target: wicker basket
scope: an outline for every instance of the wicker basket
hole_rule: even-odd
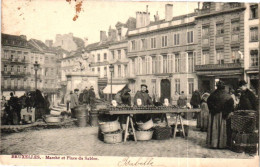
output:
[[[151,118],[150,120],[144,123],[137,123],[138,127],[138,129],[143,130],[147,130],[152,128],[153,126],[153,122]]]
[[[233,131],[240,132],[252,133],[255,130],[256,126],[256,116],[253,114],[252,113],[248,114],[243,113],[243,116],[242,113],[234,113],[236,114],[232,115],[231,120],[231,128]]]
[[[121,130],[116,133],[103,133],[103,138],[105,143],[113,144],[122,142],[122,132]]]
[[[134,132],[136,133],[136,139],[142,141],[151,140],[153,135],[153,130],[148,130],[150,131],[138,131]]]
[[[61,122],[62,117],[61,119],[61,117],[57,117],[48,115],[44,117],[45,122],[48,123],[57,123]]]
[[[170,139],[172,135],[172,128],[170,127],[156,127],[154,128],[153,139],[160,140]]]
[[[116,121],[108,122],[101,122],[99,123],[101,131],[105,133],[111,132],[115,132],[116,131],[119,129],[120,129],[120,125],[117,119]]]

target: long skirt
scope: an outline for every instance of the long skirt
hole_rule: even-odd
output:
[[[227,127],[227,123],[226,119],[223,119],[222,116],[222,112],[214,115],[213,114],[209,114],[209,120],[208,125],[207,138],[206,143],[207,141],[207,146],[211,148],[226,148],[227,146],[227,142],[228,136],[229,136],[227,132],[228,132]]]
[[[46,115],[46,111],[45,110],[47,109],[43,108],[36,108],[35,111],[35,120],[42,119],[43,116]]]

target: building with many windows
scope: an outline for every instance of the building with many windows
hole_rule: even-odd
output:
[[[8,96],[10,91],[14,91],[15,89],[15,94],[19,96],[23,94],[24,94],[25,91],[30,90],[30,75],[35,73],[28,68],[30,61],[31,49],[26,38],[26,36],[22,35],[20,36],[4,34],[2,32],[2,36],[1,65],[1,90],[3,94],[3,95]]]
[[[245,22],[244,27],[245,33],[244,37],[245,43],[244,42],[245,47],[244,52],[245,62],[244,66],[245,72],[245,78],[248,83],[250,89],[251,89],[257,94],[259,86],[259,35],[259,12],[258,14],[259,8],[259,4],[249,3],[245,3],[246,10],[245,11],[244,20]]]
[[[129,79],[129,85],[134,91],[140,90],[140,84],[147,84],[150,96],[162,101],[166,98],[171,99],[174,104],[182,90],[190,98],[194,90],[198,88],[197,81],[197,77],[194,70],[194,66],[196,61],[197,37],[197,30],[195,22],[196,12],[174,17],[172,17],[173,5],[167,4],[165,7],[165,19],[161,20],[158,20],[159,16],[155,16],[154,22],[149,22],[150,14],[148,11],[144,12],[136,12],[136,29],[132,30],[128,32],[128,47],[129,69],[130,76]]]
[[[243,78],[243,65],[244,61],[241,53],[244,53],[244,12],[245,8],[242,4],[238,3],[218,3],[204,2],[202,8],[199,12],[199,14],[196,18],[197,22],[198,39],[198,43],[197,64],[195,68],[199,79],[199,89],[202,91],[212,92],[215,88],[215,83],[219,80],[224,81],[228,86],[236,89],[239,80]]]

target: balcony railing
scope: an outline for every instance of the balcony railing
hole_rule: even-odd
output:
[[[243,68],[242,64],[238,63],[228,63],[226,64],[214,64],[200,65],[196,65],[195,67],[195,71],[211,70],[218,70],[233,69],[238,69]]]

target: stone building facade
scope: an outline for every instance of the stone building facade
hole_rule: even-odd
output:
[[[130,87],[134,90],[133,94],[140,89],[140,84],[147,84],[150,96],[152,96],[156,101],[161,101],[165,98],[171,99],[172,103],[176,103],[178,96],[182,91],[190,98],[194,90],[198,88],[197,81],[197,77],[194,70],[194,66],[196,61],[197,38],[197,34],[195,20],[196,13],[189,13],[189,14],[176,17],[172,17],[173,6],[168,3],[165,7],[165,20],[156,20],[148,25],[143,26],[128,32],[128,48],[129,68],[130,75],[129,82]],[[137,17],[136,24],[141,21]],[[149,14],[149,11],[144,13]]]
[[[1,47],[2,45],[1,54],[1,91],[5,96],[9,96],[9,92],[15,90],[15,94],[17,95],[21,95],[26,91],[31,89],[30,80],[30,75],[35,73],[28,68],[28,67],[30,63],[31,49],[26,38],[26,36],[22,35],[20,36],[4,34],[3,33],[1,34],[2,38],[2,42]]]

